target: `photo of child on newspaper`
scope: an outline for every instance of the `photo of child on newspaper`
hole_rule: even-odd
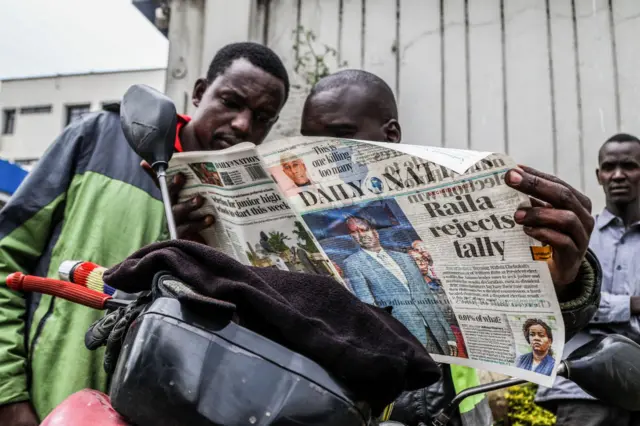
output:
[[[552,374],[555,364],[554,352],[552,348],[553,342],[553,334],[552,327],[544,320],[537,318],[527,318],[522,325],[522,333],[528,346],[517,345],[518,352],[523,353],[516,357],[515,366],[524,369],[548,376]]]
[[[209,184],[221,187],[225,187],[220,176],[214,165],[210,162],[205,162],[203,163],[192,163],[188,164],[200,181],[204,184]]]
[[[275,268],[287,271],[326,275],[332,275],[331,269],[301,222],[295,220],[293,229],[283,229],[283,222],[279,223],[277,229],[268,229],[264,223],[255,225],[261,229],[256,229],[252,232],[245,234],[246,245],[245,254],[252,265],[258,267],[266,267]],[[246,235],[256,236],[255,241],[247,241],[251,238]]]
[[[421,268],[416,260],[425,250],[418,235],[394,200],[377,200],[318,213],[308,213],[302,217],[324,250],[340,271],[347,285],[360,300],[382,307],[392,307],[392,315],[402,322],[426,347],[430,353],[453,356],[466,356],[465,346],[459,330],[455,317],[448,318],[436,292],[429,282],[441,288],[440,284],[432,283],[436,278],[432,268]]]

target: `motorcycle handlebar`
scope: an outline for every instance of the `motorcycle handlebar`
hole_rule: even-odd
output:
[[[123,305],[124,302],[112,299],[112,296],[78,285],[59,280],[26,275],[17,272],[9,275],[6,280],[7,286],[16,291],[21,291],[36,292],[62,298],[94,309],[101,310],[117,308]]]

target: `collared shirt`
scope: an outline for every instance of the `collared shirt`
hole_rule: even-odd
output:
[[[365,249],[362,250],[391,272],[405,287],[409,292],[408,280],[401,268],[385,250],[383,249],[377,252],[370,251]]]
[[[591,323],[598,324],[630,324],[634,331],[640,333],[640,318],[630,315],[630,296],[640,296],[640,222],[636,222],[625,229],[623,220],[605,209],[596,219],[596,225],[590,243],[590,247],[596,254],[601,264],[603,275],[600,308]]]
[[[602,213],[596,217],[595,227],[592,233],[589,246],[594,251],[600,262],[602,269],[602,275],[601,300],[599,308],[590,325],[580,332],[565,345],[564,353],[565,357],[597,336],[606,333],[597,327],[604,325],[615,331],[617,327],[630,329],[640,334],[640,317],[630,315],[630,296],[640,296],[640,222],[635,223],[626,228],[621,218],[604,209]],[[543,401],[558,399],[593,399],[572,382],[562,378],[557,378],[553,389],[539,387],[537,401]]]

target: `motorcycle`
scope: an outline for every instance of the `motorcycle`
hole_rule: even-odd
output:
[[[174,298],[160,297],[148,304],[128,329],[111,381],[109,395],[93,390],[83,390],[67,398],[44,419],[42,426],[71,426],[91,424],[97,426],[233,425],[386,426],[401,425],[393,421],[380,422],[373,416],[368,402],[357,399],[346,385],[317,363],[237,324],[230,318],[204,316]],[[571,379],[588,393],[606,403],[640,412],[640,367],[634,361],[640,358],[640,346],[623,336],[611,335],[597,339],[574,353],[560,364],[557,375]],[[176,107],[167,97],[145,86],[135,85],[126,92],[121,105],[121,119],[124,133],[132,148],[151,165],[158,177],[171,239],[177,238],[165,177],[175,138]],[[101,310],[113,309],[125,306],[132,302],[67,281],[27,276],[15,272],[6,280],[11,289],[46,293]],[[445,426],[461,401],[470,396],[523,383],[521,379],[510,379],[466,389],[432,420],[432,426]],[[153,282],[176,279],[169,274],[159,271]]]

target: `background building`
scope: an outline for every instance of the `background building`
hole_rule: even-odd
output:
[[[2,113],[2,126],[0,134],[0,157],[28,166],[38,159],[68,123],[86,113],[101,109],[104,103],[119,101],[125,91],[133,84],[143,83],[164,92],[165,69],[152,69],[120,72],[111,72],[45,77],[9,79],[2,81],[0,91],[0,109]]]
[[[61,0],[54,2],[47,0],[21,0],[2,7],[4,13],[0,13],[0,157],[28,166],[38,159],[69,122],[87,112],[99,110],[105,102],[118,101],[132,84],[143,83],[164,92],[169,40],[128,0]],[[69,19],[70,10],[79,18]]]

